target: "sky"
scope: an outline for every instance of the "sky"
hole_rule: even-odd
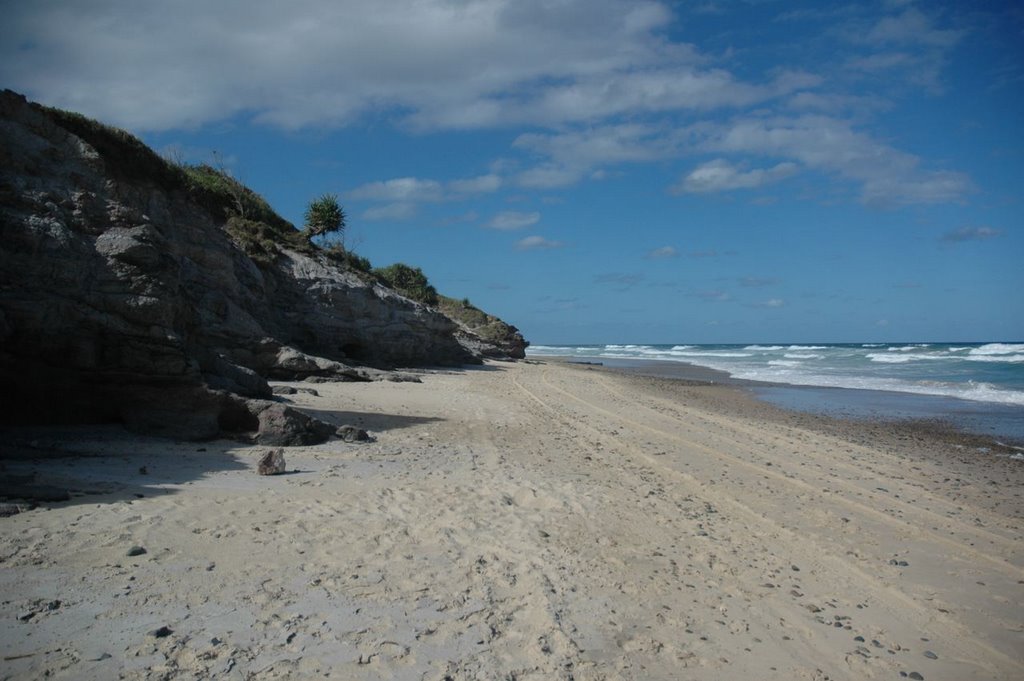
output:
[[[325,193],[337,194],[348,215],[344,244],[381,267],[399,261],[422,268],[440,292],[470,301],[516,325],[534,344],[973,341],[1024,340],[1024,7],[1015,2],[720,0],[685,2],[629,0],[186,0],[141,3],[137,0],[0,0],[0,87],[125,128],[171,159],[220,164],[267,199],[284,217],[301,227],[305,204]]]

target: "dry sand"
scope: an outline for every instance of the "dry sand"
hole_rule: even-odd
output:
[[[0,649],[2,678],[114,679],[215,678],[448,679],[1022,679],[1024,673],[1024,557],[1021,552],[1024,462],[898,426],[848,424],[780,412],[727,387],[694,385],[554,363],[495,363],[478,370],[427,373],[421,383],[319,384],[320,397],[297,394],[292,401],[332,422],[361,424],[378,439],[368,444],[335,443],[286,450],[289,475],[261,478],[254,471],[262,449],[228,442],[180,443],[133,437],[115,428],[7,431],[5,476],[37,473],[39,480],[93,493],[0,519]]]

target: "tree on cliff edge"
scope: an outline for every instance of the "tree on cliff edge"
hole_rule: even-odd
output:
[[[325,194],[308,204],[304,214],[305,226],[304,234],[309,238],[335,232],[343,233],[346,226],[346,219],[344,211],[338,202],[336,194]]]

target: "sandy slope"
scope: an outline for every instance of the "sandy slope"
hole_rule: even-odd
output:
[[[319,397],[297,394],[295,403],[337,423],[361,423],[379,438],[374,444],[332,444],[286,451],[291,475],[265,479],[253,473],[260,449],[220,442],[200,445],[132,438],[114,429],[8,433],[7,441],[35,437],[35,446],[105,455],[6,461],[7,475],[39,470],[40,478],[100,492],[0,520],[0,651],[4,678],[93,678],[582,679],[895,679],[914,673],[926,679],[1024,679],[1024,558],[1021,553],[1024,463],[961,449],[906,430],[834,425],[811,417],[787,416],[726,389],[627,376],[565,365],[521,363],[426,375],[422,384],[322,384]],[[148,552],[129,558],[133,545]]]

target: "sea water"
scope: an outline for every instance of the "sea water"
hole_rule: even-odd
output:
[[[721,371],[736,379],[771,383],[775,386],[754,388],[757,395],[788,408],[857,417],[918,418],[940,418],[971,431],[1024,441],[1024,343],[869,343],[847,344],[808,343],[804,344],[664,345],[541,345],[529,347],[527,355],[640,361],[651,360],[682,362]]]

